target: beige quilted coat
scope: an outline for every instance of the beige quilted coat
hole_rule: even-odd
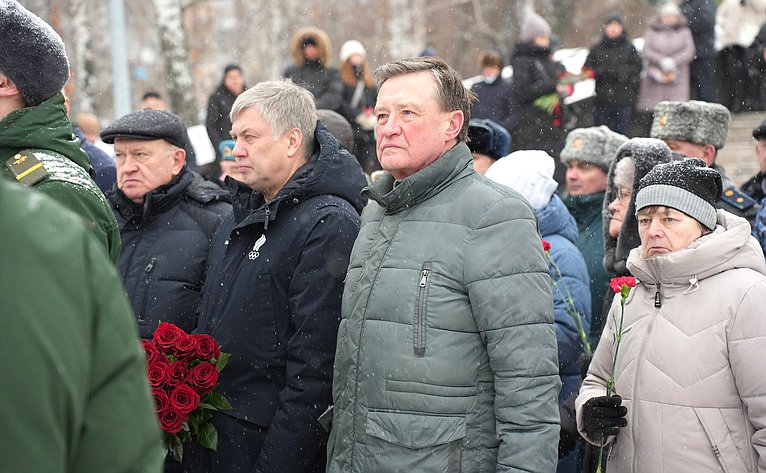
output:
[[[616,392],[621,395],[628,410],[628,424],[613,441],[607,472],[695,472],[766,472],[766,266],[760,245],[750,236],[750,227],[747,221],[719,209],[717,230],[679,251],[649,260],[643,259],[639,249],[633,249],[628,260],[628,268],[640,281],[626,303],[623,337],[616,365]],[[590,398],[604,394],[613,355],[613,326],[611,314],[620,315],[619,298],[615,298],[607,325],[577,400],[578,426],[582,434],[582,406]],[[659,308],[655,302],[659,290]]]

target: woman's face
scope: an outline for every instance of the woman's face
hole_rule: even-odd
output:
[[[622,35],[623,31],[623,25],[616,21],[613,21],[604,26],[604,32],[609,38],[614,39],[618,38]]]
[[[363,65],[364,61],[364,57],[362,55],[358,54],[352,54],[347,60],[351,65],[352,66],[359,66]]]
[[[631,189],[622,186],[618,187],[615,199],[607,206],[612,215],[609,225],[609,233],[612,238],[617,238],[620,232],[631,198]]]
[[[703,227],[697,220],[677,210],[661,206],[652,206],[642,209],[637,215],[639,234],[641,240],[643,256],[647,258],[651,258],[676,251],[684,248],[703,235]]]

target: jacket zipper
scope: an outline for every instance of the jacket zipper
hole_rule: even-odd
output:
[[[657,288],[654,299],[654,305],[657,309],[661,307],[661,285],[658,281],[657,286]]]
[[[431,272],[431,263],[424,263],[421,271],[421,275],[419,283],[417,309],[417,315],[414,338],[414,353],[416,357],[423,357],[425,354],[425,333],[426,311],[426,302],[428,279]]]
[[[146,311],[148,298],[149,288],[151,281],[151,273],[155,267],[157,261],[157,257],[152,257],[147,265],[144,270],[144,277],[145,275],[144,283],[145,285],[142,300],[141,312],[138,316],[140,320],[147,320]]]

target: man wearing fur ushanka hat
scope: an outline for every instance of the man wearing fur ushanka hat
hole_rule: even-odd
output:
[[[717,203],[718,207],[745,218],[752,224],[759,208],[757,202],[739,190],[726,174],[722,166],[718,165],[715,161],[718,152],[725,144],[731,118],[729,110],[720,104],[697,101],[665,101],[659,103],[656,109],[651,130],[651,137],[665,141],[672,150],[687,156],[701,159],[709,166],[720,173],[724,189],[721,198]]]
[[[50,196],[84,218],[92,232],[108,253],[112,261],[116,262],[120,248],[120,238],[116,220],[102,193],[92,178],[94,174],[88,158],[73,133],[64,104],[64,97],[61,91],[69,77],[69,65],[63,42],[57,33],[46,23],[14,0],[0,0],[0,42],[2,49],[0,56],[0,175],[36,189]]]
[[[560,160],[566,167],[567,196],[563,199],[566,206],[577,222],[579,234],[577,244],[585,259],[590,277],[591,305],[594,309],[594,326],[598,327],[589,334],[594,348],[598,342],[601,324],[600,311],[612,273],[606,270],[604,264],[604,240],[602,232],[602,212],[607,182],[607,174],[619,147],[629,139],[605,126],[574,129],[566,137],[566,144],[560,155]]]

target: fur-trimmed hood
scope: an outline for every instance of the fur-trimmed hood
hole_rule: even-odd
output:
[[[604,262],[605,269],[618,275],[629,275],[626,265],[630,250],[641,245],[635,213],[635,198],[637,193],[639,181],[658,164],[672,161],[672,152],[663,141],[651,138],[633,138],[624,143],[618,150],[615,158],[608,172],[608,179],[603,208]],[[609,204],[615,199],[618,191],[614,183],[617,163],[627,157],[632,157],[634,164],[634,176],[631,191],[631,198],[618,238],[611,237],[609,233],[609,225],[611,218],[611,213],[608,208]]]
[[[303,55],[301,46],[304,38],[312,38],[315,42],[320,50],[319,59],[320,64],[327,69],[332,63],[332,48],[329,36],[321,29],[314,27],[305,27],[296,31],[292,37],[290,43],[290,51],[294,64],[300,67],[305,66],[305,59]]]

